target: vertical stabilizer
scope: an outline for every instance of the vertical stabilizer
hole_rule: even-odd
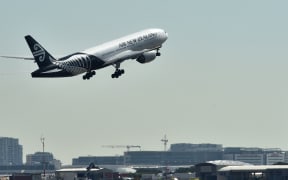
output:
[[[55,58],[48,53],[34,38],[29,35],[28,35],[26,36],[25,37],[26,41],[33,55],[35,60],[39,67],[40,68],[48,66],[54,63],[51,62],[55,61]]]

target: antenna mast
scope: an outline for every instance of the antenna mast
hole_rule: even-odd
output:
[[[166,136],[165,134],[163,139],[160,140],[164,143],[164,151],[166,151],[167,147],[168,140]]]
[[[40,140],[42,144],[43,151],[42,156],[43,170],[43,175],[45,179],[46,162],[45,164],[45,156],[44,151],[45,153],[44,149],[45,151],[45,138],[42,136],[40,139]]]

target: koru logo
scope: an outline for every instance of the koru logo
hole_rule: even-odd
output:
[[[45,58],[45,52],[43,48],[40,46],[42,45],[36,44],[33,46],[33,56],[37,59],[35,60],[39,59],[40,62],[44,62]]]

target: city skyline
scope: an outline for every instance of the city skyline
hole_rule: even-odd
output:
[[[126,73],[118,79],[111,79],[114,68],[107,68],[97,71],[97,75],[89,81],[83,81],[81,76],[70,78],[48,79],[33,79],[30,74],[38,66],[31,61],[0,58],[0,78],[1,90],[0,115],[1,119],[0,136],[15,137],[21,138],[20,143],[24,145],[23,153],[42,151],[41,137],[45,137],[45,151],[53,152],[55,158],[60,159],[65,164],[71,164],[71,159],[80,155],[117,155],[125,149],[102,148],[103,145],[141,145],[143,150],[164,150],[162,139],[167,134],[168,143],[185,142],[201,143],[202,142],[221,143],[228,147],[237,145],[251,147],[277,147],[288,150],[285,140],[288,115],[287,111],[288,103],[288,60],[287,50],[288,48],[287,1],[248,0],[238,1],[221,0],[217,1],[195,1],[185,0],[180,3],[175,1],[157,2],[150,0],[143,2],[128,0],[112,2],[108,1],[58,1],[54,0],[42,2],[33,0],[29,1],[3,1],[0,7],[1,32],[0,37],[0,55],[15,56],[32,56],[23,36],[30,34],[54,56],[58,57],[82,50],[147,28],[162,28],[169,34],[169,38],[160,50],[161,56],[151,63],[143,65],[133,60],[121,64]]]
[[[286,158],[284,157],[279,157],[272,154],[270,152],[279,153],[288,153],[288,150],[284,150],[276,147],[270,147],[266,148],[258,147],[252,146],[254,147],[246,147],[242,146],[228,147],[223,146],[223,144],[203,143],[196,144],[187,142],[184,143],[177,143],[169,144],[168,149],[164,150],[154,150],[152,151],[148,149],[144,150],[145,151],[141,150],[141,146],[139,146],[139,150],[132,150],[125,147],[122,154],[112,155],[113,154],[102,156],[97,156],[92,154],[87,156],[83,155],[80,155],[76,157],[71,157],[71,164],[64,164],[65,165],[81,165],[79,164],[72,164],[74,161],[76,162],[78,158],[85,157],[91,157],[92,159],[95,157],[104,158],[111,157],[109,158],[115,157],[119,161],[116,157],[120,158],[121,157],[125,156],[126,153],[133,152],[179,152],[177,153],[184,152],[196,152],[201,151],[206,152],[220,152],[224,153],[226,150],[228,154],[236,150],[237,151],[241,151],[246,152],[251,156],[249,153],[253,152],[257,154],[257,152],[261,154],[261,153],[265,152],[269,154],[265,155],[266,157],[270,156],[275,159],[279,159],[283,158],[283,163]],[[53,164],[59,169],[61,165],[61,159],[54,158],[53,152],[49,152],[45,151],[38,151],[31,153],[21,155],[23,164],[24,165],[38,165],[37,163],[41,162],[44,155],[48,162]],[[258,162],[258,165],[265,161],[264,156],[255,156],[251,161]],[[19,142],[19,139],[15,137],[0,137],[0,139],[8,139]],[[225,156],[223,153],[223,159],[214,159],[217,160],[232,160],[230,156],[232,155]],[[243,158],[247,160],[244,154],[244,158],[240,154],[235,153],[240,157],[235,157],[240,159]],[[9,163],[4,164],[2,165],[12,165]],[[24,147],[24,144],[19,146]],[[0,157],[2,157],[2,155],[0,152]],[[0,158],[0,164],[2,163]],[[11,164],[16,166],[17,164]],[[116,146],[113,148],[117,148]],[[25,156],[25,162],[24,160]],[[108,160],[111,161],[111,159]],[[235,160],[238,161],[240,160]],[[80,164],[83,165],[85,164]]]

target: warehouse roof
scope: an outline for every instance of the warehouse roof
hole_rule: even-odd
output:
[[[280,170],[287,169],[288,171],[288,165],[265,165],[255,166],[252,165],[248,166],[227,166],[220,169],[217,171],[221,172],[234,171],[232,172],[243,171],[249,172],[252,171],[250,172],[260,171],[275,170],[282,169]]]

